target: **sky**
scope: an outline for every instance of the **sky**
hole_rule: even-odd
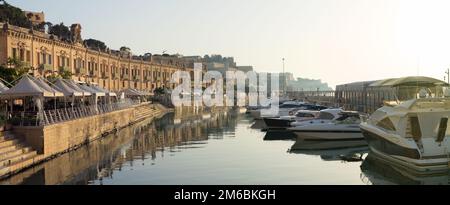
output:
[[[446,69],[450,67],[450,1],[444,0],[126,0],[38,0],[7,0],[7,2],[26,10],[46,12],[46,20],[55,23],[63,22],[67,25],[79,22],[83,28],[82,35],[84,39],[93,38],[103,41],[114,50],[127,45],[136,54],[150,53],[159,54],[165,51],[171,54],[178,53],[187,56],[191,55],[220,54],[224,56],[233,56],[239,65],[253,65],[257,71],[282,72],[282,59],[285,58],[286,72],[292,72],[297,77],[321,79],[333,86],[350,82],[408,76],[420,75],[444,79]]]

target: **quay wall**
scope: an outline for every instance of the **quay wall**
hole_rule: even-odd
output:
[[[20,163],[16,163],[8,167],[2,167],[0,170],[0,178],[4,178],[10,176],[23,170],[37,165],[43,162],[56,157],[73,150],[80,148],[84,145],[116,131],[129,126],[143,121],[152,120],[161,117],[165,114],[174,110],[168,109],[161,105],[155,105],[144,103],[127,109],[90,117],[69,121],[47,126],[35,127],[13,127],[12,132],[16,138],[23,140],[26,145],[34,149],[38,153],[35,157],[24,160]]]
[[[134,108],[127,109],[105,114],[93,116],[47,126],[34,128],[15,128],[14,133],[21,137],[40,154],[42,154],[46,157],[72,149],[96,139],[103,134],[129,125],[135,118],[135,113]]]

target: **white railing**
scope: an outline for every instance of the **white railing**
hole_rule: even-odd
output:
[[[16,112],[10,120],[14,126],[45,126],[78,119],[108,113],[121,110],[126,109],[139,104],[140,102],[128,99],[121,102],[114,103],[110,104],[103,104],[87,106],[83,106],[70,108],[63,108],[59,109],[47,110],[41,113],[31,112]]]
[[[44,111],[42,115],[39,119],[40,119],[40,125],[42,126],[49,125],[72,120],[93,116],[112,112],[129,108],[135,105],[139,105],[139,102],[130,100],[125,101],[116,103],[108,104],[100,104],[96,106],[95,105],[70,108],[66,108],[53,110],[48,110]]]

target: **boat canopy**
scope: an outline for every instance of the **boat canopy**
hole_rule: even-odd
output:
[[[40,86],[33,80],[31,76],[27,75],[23,75],[17,84],[8,90],[5,91],[0,94],[1,98],[16,97],[56,97],[54,92],[45,89]]]
[[[444,86],[448,86],[449,84],[443,81],[436,79],[428,77],[420,76],[413,76],[409,77],[396,78],[381,80],[371,84],[370,86],[373,87],[384,86],[391,87],[410,86],[427,87]]]

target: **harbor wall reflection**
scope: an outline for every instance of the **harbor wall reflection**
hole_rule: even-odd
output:
[[[177,112],[168,114],[161,119],[153,122],[145,121],[132,126],[93,142],[88,145],[44,163],[24,171],[0,182],[0,184],[44,184],[48,185],[63,184],[88,184],[94,180],[99,180],[113,176],[114,172],[120,171],[124,165],[132,166],[136,161],[141,160],[150,159],[154,160],[158,157],[164,157],[164,152],[170,152],[181,151],[184,149],[202,148],[202,144],[206,144],[209,138],[223,139],[225,133],[233,133],[237,124],[237,119],[231,110],[216,110],[212,112],[209,110],[200,112]]]

